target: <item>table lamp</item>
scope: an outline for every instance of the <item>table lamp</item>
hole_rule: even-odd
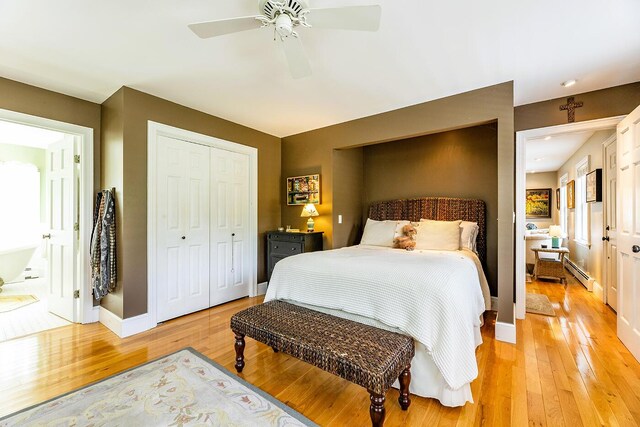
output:
[[[313,232],[314,230],[314,224],[313,217],[319,216],[319,214],[314,204],[309,203],[305,205],[302,211],[301,216],[302,217],[307,217],[309,218],[307,222],[307,232]]]
[[[559,248],[560,246],[560,241],[562,237],[562,230],[560,226],[558,225],[551,225],[549,228],[549,234],[551,238],[552,236],[552,248]]]

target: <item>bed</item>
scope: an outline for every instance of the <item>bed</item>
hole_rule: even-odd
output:
[[[425,250],[406,251],[387,247],[360,245],[321,252],[313,252],[285,258],[276,265],[264,301],[278,299],[330,314],[411,336],[416,343],[416,354],[412,362],[411,394],[438,399],[444,406],[462,406],[468,401],[473,402],[470,385],[478,374],[475,348],[482,343],[480,330],[483,312],[491,307],[489,290],[483,270],[486,254],[486,227],[484,202],[480,200],[432,197],[415,199],[376,202],[370,206],[369,217],[379,221],[434,219],[443,221],[462,220],[476,222],[478,226],[475,252],[470,250],[447,251]]]

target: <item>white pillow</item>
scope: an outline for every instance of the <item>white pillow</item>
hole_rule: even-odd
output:
[[[416,241],[416,249],[421,250],[449,250],[451,251],[460,249],[460,235],[461,233],[460,220],[454,221],[445,221],[421,220],[420,226],[417,230]]]
[[[368,245],[389,247],[393,247],[393,241],[394,239],[398,221],[376,221],[368,218],[366,223],[361,241],[361,245]]]
[[[475,252],[476,252],[476,241],[479,231],[479,227],[477,222],[461,221],[462,232],[461,235],[461,247],[466,248]]]

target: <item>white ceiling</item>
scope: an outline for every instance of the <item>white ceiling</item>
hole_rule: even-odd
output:
[[[0,120],[0,144],[11,144],[46,149],[51,143],[59,141],[63,139],[64,135],[63,133],[26,125]]]
[[[587,131],[556,135],[552,137],[544,136],[539,138],[528,140],[526,144],[526,169],[527,173],[542,172],[550,172],[559,170],[562,165],[596,132],[593,131]]]
[[[0,76],[39,86],[99,103],[124,85],[278,136],[285,136],[514,79],[516,105],[598,89],[640,80],[640,32],[638,28],[639,0],[567,0],[563,1],[463,0],[454,1],[418,0],[310,0],[311,8],[378,3],[382,5],[381,31],[374,33],[301,28],[300,32],[314,72],[312,77],[293,81],[269,29],[260,29],[202,41],[187,28],[187,23],[257,14],[257,0],[109,0],[1,0],[0,5]],[[561,88],[560,82],[570,79],[579,80],[573,88]]]

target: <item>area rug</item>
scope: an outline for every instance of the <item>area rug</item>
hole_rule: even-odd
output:
[[[269,395],[226,370],[221,366],[191,348],[186,348],[175,353],[147,363],[83,388],[0,419],[0,426],[31,426],[35,425],[76,426],[178,426],[201,425],[238,426],[316,426],[313,422]]]
[[[34,303],[38,301],[38,298],[33,295],[0,295],[0,313],[11,311],[25,306]]]
[[[526,312],[534,314],[538,314],[550,316],[556,316],[555,312],[551,303],[549,299],[546,295],[540,294],[526,293]]]

